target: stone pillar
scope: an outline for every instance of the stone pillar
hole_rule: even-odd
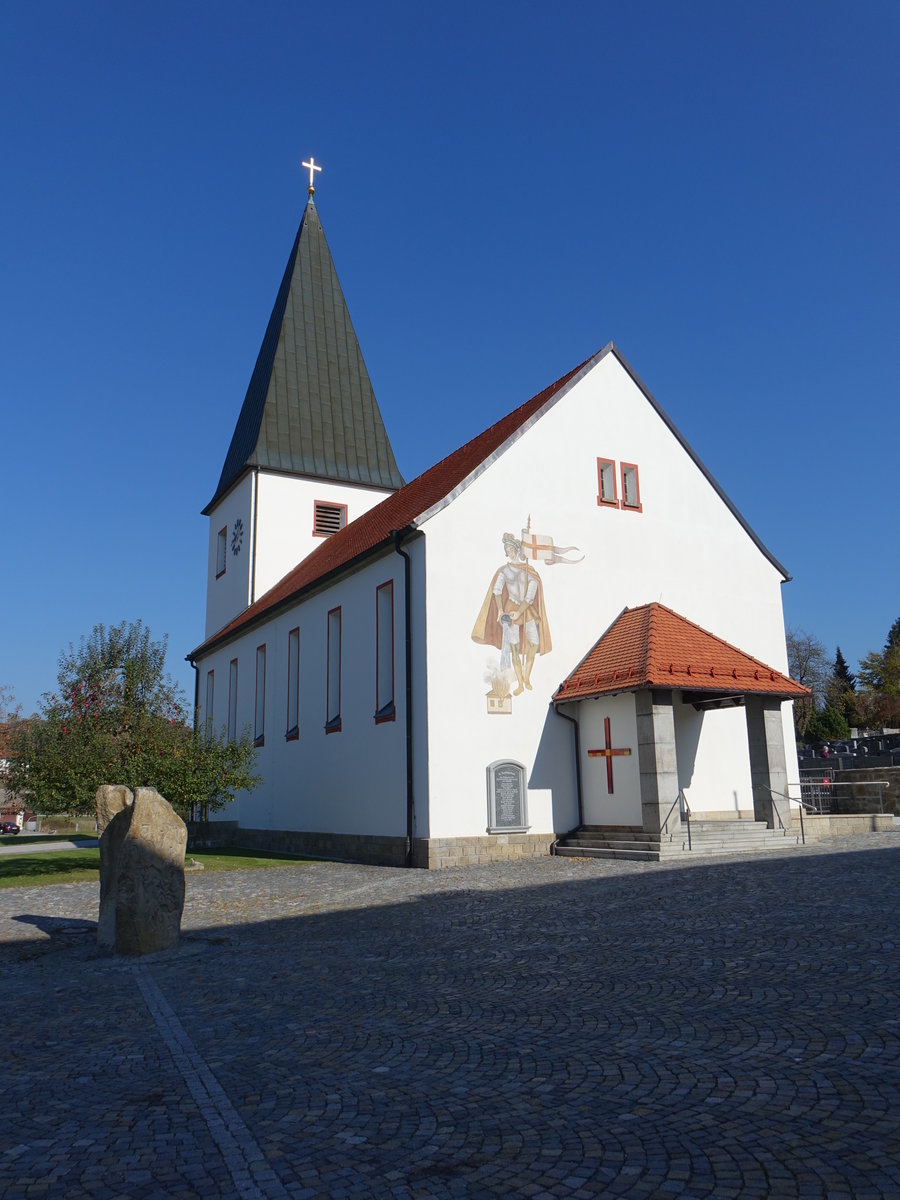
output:
[[[780,828],[778,816],[786,829],[792,824],[791,806],[787,800],[788,784],[782,717],[782,702],[778,699],[747,695],[745,702],[754,813],[755,820],[765,820],[768,828]],[[777,793],[774,799],[768,788]]]
[[[672,692],[667,690],[638,691],[635,696],[643,831],[655,834],[660,833],[664,821],[668,818],[667,828],[670,833],[681,825],[677,798],[679,793]]]

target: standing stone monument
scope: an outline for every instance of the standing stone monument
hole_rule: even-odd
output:
[[[187,836],[186,826],[167,801],[153,788],[137,788],[133,796],[128,788],[118,785],[104,785],[98,790],[96,798],[97,821],[100,832],[100,904],[98,928],[98,945],[121,954],[146,954],[166,948],[178,940],[185,896],[184,859]]]

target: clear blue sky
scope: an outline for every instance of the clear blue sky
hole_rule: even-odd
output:
[[[212,495],[306,197],[302,157],[322,162],[316,201],[402,472],[409,478],[613,339],[775,556],[795,577],[784,589],[786,621],[841,647],[850,665],[883,642],[900,610],[897,357],[900,322],[898,53],[900,8],[896,1],[738,4],[716,2],[466,3],[49,3],[0,6],[0,101],[3,167],[0,195],[0,477],[5,508],[0,673],[28,713],[54,684],[58,652],[99,623],[139,618],[170,642],[169,668],[192,695],[193,675],[182,656],[203,638],[207,529],[200,510]]]

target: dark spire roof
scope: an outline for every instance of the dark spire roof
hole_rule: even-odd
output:
[[[256,467],[394,490],[403,486],[314,202],[310,197],[294,242],[214,496],[203,511],[206,515],[248,467]]]

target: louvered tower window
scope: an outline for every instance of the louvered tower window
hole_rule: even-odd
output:
[[[329,503],[318,501],[314,501],[314,535],[326,537],[335,534],[347,524],[347,506],[342,504]]]

